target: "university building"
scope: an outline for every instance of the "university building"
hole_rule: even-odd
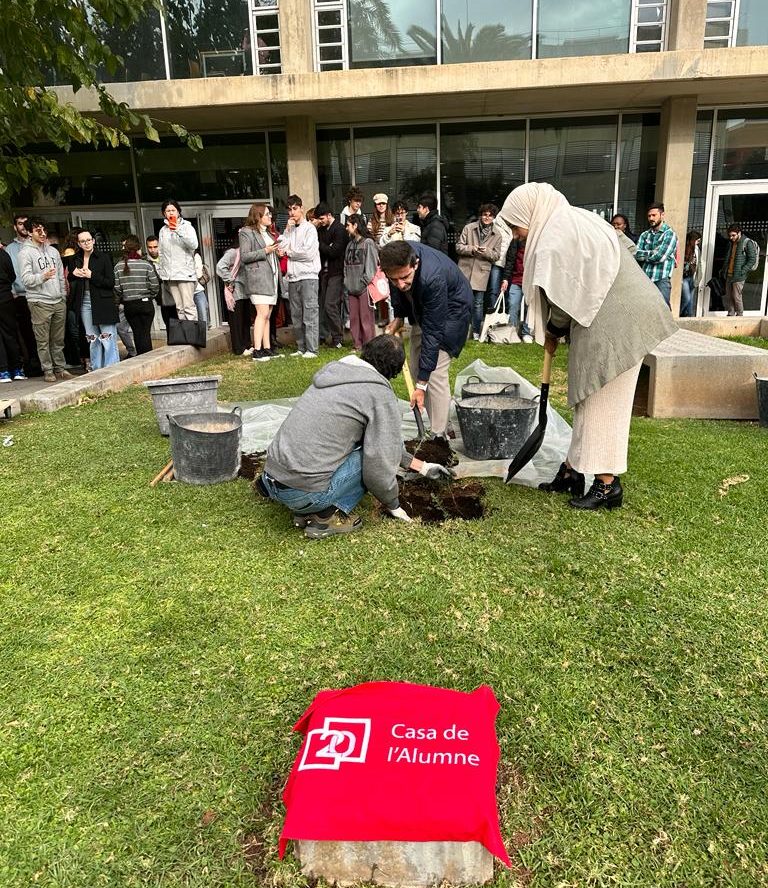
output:
[[[296,191],[310,207],[323,198],[339,213],[347,187],[360,186],[370,213],[375,192],[406,200],[413,209],[420,194],[432,190],[456,234],[485,200],[500,204],[511,189],[526,181],[548,180],[572,202],[607,217],[621,211],[636,232],[645,228],[645,207],[655,199],[665,202],[668,221],[682,239],[689,228],[703,232],[704,282],[724,259],[726,225],[735,221],[760,244],[761,262],[744,287],[745,312],[766,315],[766,239],[768,235],[768,0],[222,0],[215,8],[198,0],[164,0],[164,14],[152,10],[134,34],[103,30],[102,36],[125,59],[125,68],[106,81],[119,101],[202,134],[204,150],[195,154],[170,137],[157,144],[136,137],[130,149],[73,152],[57,156],[60,174],[44,193],[20,197],[22,206],[42,212],[56,230],[87,223],[114,252],[128,230],[146,236],[159,228],[161,200],[175,196],[198,229],[209,268],[229,245],[252,200],[275,203],[283,220],[286,195]],[[95,111],[93,97],[61,87],[62,94],[83,111]],[[698,315],[724,312],[703,287],[695,307]],[[680,268],[672,289],[679,301]],[[214,304],[214,321],[222,316],[220,304]]]

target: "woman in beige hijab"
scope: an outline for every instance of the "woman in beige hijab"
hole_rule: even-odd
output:
[[[573,409],[573,435],[567,458],[552,481],[539,486],[545,491],[573,493],[570,504],[577,509],[619,508],[624,500],[620,477],[626,470],[630,421],[635,389],[643,357],[677,329],[662,298],[627,250],[622,247],[613,228],[596,214],[571,206],[563,195],[547,183],[528,183],[510,192],[499,215],[512,227],[515,236],[526,241],[523,292],[533,315],[536,341],[554,356],[560,337],[569,336],[568,403]],[[594,483],[585,496],[585,474],[594,474]]]

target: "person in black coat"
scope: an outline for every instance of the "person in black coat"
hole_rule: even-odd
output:
[[[0,383],[7,383],[13,380],[22,380],[26,379],[22,366],[22,358],[18,343],[19,334],[12,286],[16,278],[12,260],[9,254],[0,245]]]
[[[117,327],[119,316],[115,296],[114,266],[110,255],[96,250],[92,233],[86,229],[78,233],[78,251],[69,261],[69,276],[71,292],[74,297],[74,307],[81,320],[90,352],[91,370],[96,370],[118,362]]]
[[[444,253],[448,252],[448,227],[442,216],[437,213],[437,201],[433,194],[425,194],[419,200],[417,207],[417,215],[418,223],[421,229],[421,242]]]
[[[425,404],[434,436],[447,435],[450,403],[449,367],[451,358],[460,355],[467,338],[473,297],[469,282],[449,257],[427,245],[406,241],[393,241],[383,247],[380,253],[380,266],[389,279],[394,318],[384,332],[395,334],[403,327],[403,319],[407,317],[411,325],[410,365],[415,387],[411,403],[421,409]]]
[[[344,258],[346,247],[349,239],[345,227],[335,218],[327,204],[321,203],[315,209],[315,217],[318,221],[318,235],[321,269],[319,276],[319,301],[321,340],[330,335],[332,347],[342,348],[344,328],[342,318]]]

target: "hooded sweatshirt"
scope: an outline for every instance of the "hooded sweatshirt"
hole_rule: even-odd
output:
[[[333,474],[356,447],[363,447],[362,478],[364,487],[389,510],[399,507],[396,473],[398,466],[408,467],[413,459],[403,447],[401,431],[401,411],[389,381],[371,365],[356,356],[349,356],[325,366],[316,373],[310,386],[298,400],[268,448],[265,470],[271,478],[291,488],[309,492],[321,492],[327,489]]]
[[[60,255],[56,249],[46,244],[38,246],[30,239],[21,250],[19,254],[19,266],[21,281],[26,290],[26,296],[28,303],[37,302],[52,305],[64,300],[66,292],[63,265]],[[53,268],[57,271],[54,276],[46,280],[42,277],[49,268]]]

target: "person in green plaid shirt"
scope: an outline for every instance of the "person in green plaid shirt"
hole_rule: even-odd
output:
[[[638,240],[635,257],[650,280],[655,284],[668,306],[670,306],[671,276],[676,263],[678,240],[677,236],[664,220],[664,206],[661,202],[650,205],[647,214],[649,228],[642,232]]]

